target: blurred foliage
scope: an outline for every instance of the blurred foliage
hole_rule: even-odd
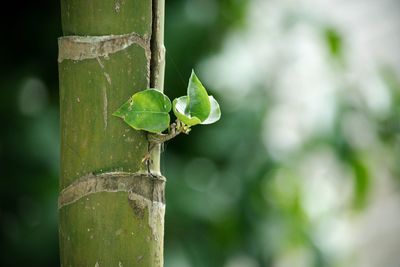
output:
[[[375,160],[374,153],[390,153],[389,172],[393,177],[400,178],[400,108],[400,81],[391,68],[382,68],[381,75],[390,94],[390,111],[381,116],[377,116],[364,107],[360,96],[351,97],[352,84],[343,82],[331,131],[315,133],[294,153],[284,160],[275,157],[264,145],[265,120],[274,112],[273,81],[267,89],[255,86],[245,97],[246,103],[229,103],[228,98],[210,84],[204,84],[221,103],[222,119],[210,127],[198,127],[187,136],[180,136],[166,144],[161,169],[168,179],[165,248],[165,267],[192,267],[339,266],[320,232],[331,232],[326,218],[338,217],[345,213],[359,212],[369,204],[374,177],[371,161]],[[0,191],[0,266],[58,266],[57,219],[57,197],[59,157],[57,46],[56,38],[61,35],[59,1],[26,2],[22,9],[19,3],[10,3],[13,7],[1,11],[0,21],[3,26],[3,35],[12,38],[1,42],[2,60],[0,66],[0,117],[2,124],[0,135],[0,168],[2,172]],[[235,30],[245,30],[249,0],[166,0],[166,35],[167,58],[165,91],[172,99],[186,92],[186,78],[204,59],[220,52],[227,34]],[[344,80],[347,69],[345,36],[333,26],[322,24],[316,27],[332,65]],[[340,183],[350,184],[351,192],[335,191],[333,209],[323,209],[324,190],[311,182],[313,168],[318,169],[321,160],[333,165],[332,169],[339,169]],[[364,118],[377,129],[379,144],[374,144],[373,153],[350,137],[343,122],[351,117]],[[288,31],[302,18],[288,16],[290,24],[283,31]],[[313,214],[309,203],[317,205],[322,203],[319,211]],[[289,263],[277,265],[277,259],[289,259]],[[17,10],[13,19],[7,17],[9,10]],[[335,183],[324,176],[328,187]],[[349,193],[350,202],[344,201]]]
[[[0,245],[1,253],[0,266],[58,266],[57,196],[58,186],[59,150],[58,86],[57,55],[57,39],[61,34],[59,1],[45,1],[40,3],[29,2],[21,6],[20,3],[10,3],[7,9],[1,9],[0,24],[8,26],[3,28],[3,37],[9,38],[2,41],[0,45],[3,52],[0,68],[0,116],[2,123],[0,134],[0,168],[2,172],[2,184],[0,188]],[[176,74],[187,77],[195,63],[211,51],[217,49],[227,30],[235,25],[239,25],[244,13],[246,1],[227,0],[217,1],[198,1],[167,0],[166,29],[168,52],[172,59],[168,58],[166,88],[176,88],[167,92],[173,96],[185,91],[184,85]],[[204,20],[198,16],[193,21],[188,13],[193,7],[198,7],[204,12],[210,12],[208,19]],[[10,17],[9,10],[17,11]]]
[[[331,55],[335,57],[339,57],[342,56],[342,50],[343,48],[342,39],[339,33],[332,28],[328,28],[326,29],[325,30],[325,37],[327,46]]]
[[[166,71],[166,89],[173,99],[186,91],[186,77],[190,77],[190,72],[197,63],[206,56],[212,53],[216,53],[220,47],[226,32],[235,27],[243,26],[244,17],[248,0],[172,0],[166,2],[165,43],[168,50],[167,54]]]
[[[394,166],[393,171],[393,175],[397,180],[400,186],[400,164],[398,164],[400,161],[400,79],[393,71],[390,67],[384,67],[382,70],[382,76],[384,80],[387,87],[390,88],[392,104],[390,111],[387,116],[378,119],[379,131],[380,138],[390,147],[394,150],[393,156]]]
[[[0,167],[1,173],[0,200],[0,266],[58,266],[57,202],[59,157],[58,103],[57,45],[56,38],[61,35],[58,1],[24,3],[10,2],[8,7],[0,11],[0,23],[4,26],[2,30],[3,39],[0,45],[3,52],[0,67],[0,119],[2,123],[0,134]]]

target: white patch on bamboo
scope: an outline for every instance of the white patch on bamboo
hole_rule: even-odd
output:
[[[148,213],[148,224],[152,232],[153,237],[155,241],[159,241],[159,239],[163,238],[160,234],[160,229],[164,229],[165,204],[160,202],[154,201],[152,201],[140,195],[133,192],[129,192],[128,198],[133,201],[135,201],[137,205],[144,207],[147,207]]]
[[[115,9],[116,13],[119,13],[120,11],[121,6],[120,5],[120,1],[118,0],[115,2]]]
[[[104,126],[104,130],[106,130],[108,125],[108,104],[107,89],[104,85],[103,88],[103,116]]]
[[[105,77],[109,85],[111,85],[111,79],[109,74],[105,71],[104,70],[104,65],[100,58],[101,57],[98,57],[96,58],[101,68],[104,71],[103,74]]]
[[[66,36],[58,38],[59,51],[58,58],[58,62],[60,62],[67,59],[76,61],[101,57],[107,58],[109,55],[125,49],[135,44],[143,48],[147,59],[150,60],[151,55],[150,40],[147,35],[141,36],[136,33],[129,33],[131,34],[98,36]]]
[[[106,72],[103,73],[106,79],[109,84],[110,86],[111,84],[111,79],[108,73]]]
[[[115,233],[116,236],[118,236],[122,234],[123,233],[123,229],[119,228],[121,229],[118,229]]]
[[[103,68],[104,70],[104,65],[101,60],[100,57],[96,57],[97,60],[102,70]]]
[[[155,176],[154,174],[151,176],[145,172],[127,173],[129,172],[106,172],[108,173],[94,174],[90,174],[83,176],[61,191],[58,202],[58,208],[60,209],[81,199],[95,193],[102,192],[132,192],[132,188],[137,184],[137,179],[143,178],[148,179],[153,179],[148,181],[148,183],[154,183],[155,181],[164,182],[166,181],[165,177],[159,175]],[[151,196],[141,196],[146,199]]]

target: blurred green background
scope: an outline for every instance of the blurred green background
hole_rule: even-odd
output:
[[[209,127],[196,127],[189,136],[181,136],[168,143],[162,159],[162,170],[168,179],[165,252],[165,267],[304,267],[346,266],[357,267],[398,267],[400,260],[400,77],[400,4],[397,0],[305,1],[249,0],[166,0],[166,45],[167,49],[166,92],[171,98],[184,94],[187,79],[193,66],[208,89],[220,101],[223,114],[221,121]],[[0,266],[58,266],[57,201],[59,163],[59,130],[57,52],[57,37],[61,35],[59,1],[32,1],[27,3],[7,2],[11,6],[0,11],[2,30],[0,73],[0,166],[1,174],[0,197]]]

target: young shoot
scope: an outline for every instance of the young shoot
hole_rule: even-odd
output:
[[[150,153],[156,145],[161,144],[175,137],[181,133],[187,134],[191,131],[191,127],[200,124],[211,124],[219,120],[221,116],[220,106],[213,96],[209,96],[205,88],[193,70],[188,83],[187,91],[187,95],[179,97],[173,100],[172,105],[170,99],[160,91],[156,89],[147,89],[136,93],[121,106],[113,115],[122,119],[131,127],[137,130],[147,131],[147,137],[149,141],[148,155],[143,159],[148,162]],[[170,125],[170,114],[171,108],[177,119]]]

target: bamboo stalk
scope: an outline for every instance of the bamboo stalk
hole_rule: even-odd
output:
[[[61,163],[59,213],[59,227],[61,266],[67,267],[72,266],[150,266],[158,267],[163,266],[163,243],[165,203],[164,198],[165,178],[159,173],[159,151],[152,151],[153,162],[150,175],[142,159],[146,156],[148,145],[145,133],[131,129],[121,120],[110,115],[134,93],[147,88],[154,84],[162,90],[164,51],[162,32],[164,27],[156,27],[163,19],[163,1],[153,0],[101,0],[97,1],[61,0],[63,37],[59,38],[59,67],[61,130]]]

